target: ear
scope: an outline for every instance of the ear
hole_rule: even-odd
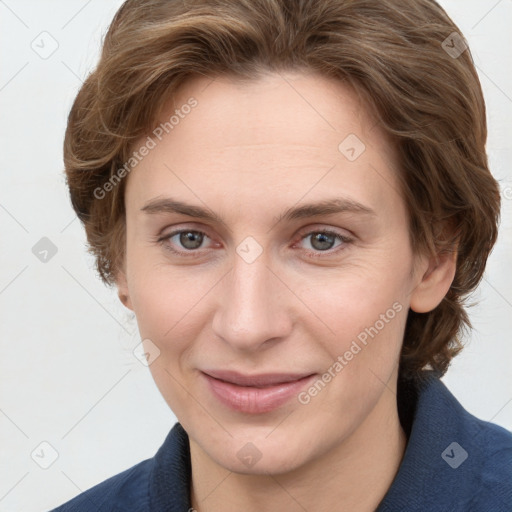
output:
[[[441,302],[449,290],[454,278],[456,270],[457,250],[456,248],[449,252],[447,251],[428,258],[423,256],[422,264],[418,266],[421,278],[411,294],[410,308],[417,313],[426,313],[436,308]]]
[[[115,282],[117,287],[118,295],[120,300],[124,306],[133,311],[133,307],[131,301],[128,287],[126,275],[124,271],[118,271]]]

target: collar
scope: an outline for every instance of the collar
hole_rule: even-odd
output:
[[[397,388],[397,402],[400,421],[408,438],[408,442],[400,467],[390,488],[377,508],[376,512],[455,510],[457,495],[471,495],[478,483],[478,466],[485,456],[478,442],[483,423],[467,413],[442,382],[438,373],[425,371],[422,377],[412,380],[399,380]],[[180,423],[176,423],[168,434],[164,443],[155,455],[155,461],[149,485],[152,512],[182,512],[190,509],[191,460],[188,436]],[[464,457],[464,451],[472,455],[456,468],[452,467]]]

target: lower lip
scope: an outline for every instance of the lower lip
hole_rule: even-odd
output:
[[[268,412],[273,410],[283,405],[296,395],[310,382],[314,379],[315,375],[308,376],[296,381],[289,382],[263,388],[241,386],[222,381],[214,378],[206,374],[202,373],[208,384],[210,390],[215,397],[223,404],[234,410],[246,413],[257,414]]]

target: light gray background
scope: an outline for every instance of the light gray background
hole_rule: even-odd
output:
[[[131,352],[140,341],[133,317],[119,304],[115,291],[107,289],[94,274],[92,258],[84,250],[85,235],[71,208],[63,178],[61,149],[67,113],[82,81],[97,59],[102,37],[121,1],[79,0],[30,1],[0,0],[0,39],[2,60],[0,70],[1,185],[0,190],[1,249],[0,254],[0,374],[1,378],[0,397],[0,511],[42,511],[54,507],[95,484],[155,454],[176,419],[160,395],[148,371]],[[512,53],[512,1],[444,0],[440,2],[456,22],[470,44],[487,100],[489,129],[488,149],[492,171],[502,184],[503,209],[499,242],[491,256],[484,281],[474,297],[480,303],[470,311],[475,328],[463,354],[456,358],[444,380],[463,405],[474,415],[512,430],[511,342],[512,320],[512,169],[512,76],[510,68]],[[31,249],[44,236],[56,245],[58,252],[46,264],[37,259]],[[49,442],[59,456],[47,470],[35,463],[51,462],[51,450],[40,442]],[[52,50],[52,44],[59,46],[50,57],[42,59],[31,46],[39,45],[40,52]]]

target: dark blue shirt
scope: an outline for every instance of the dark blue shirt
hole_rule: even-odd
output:
[[[417,380],[400,380],[398,384],[397,401],[400,420],[408,439],[406,450],[397,474],[391,486],[375,512],[449,512],[512,511],[512,433],[494,424],[480,420],[467,412],[434,372],[425,372],[425,377]],[[52,512],[188,512],[191,507],[190,500],[191,466],[188,436],[180,424],[175,423],[156,455],[98,484],[57,508]]]

